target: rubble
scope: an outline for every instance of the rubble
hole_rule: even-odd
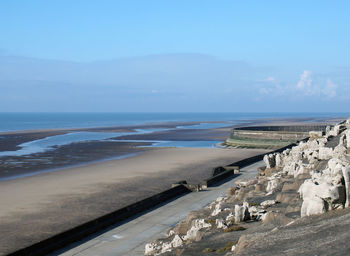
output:
[[[186,226],[187,230],[185,235],[179,233],[180,228],[173,228],[166,240],[160,240],[147,244],[145,250],[145,255],[157,255],[185,245],[187,243],[200,240],[208,232],[215,232],[231,230],[242,230],[246,228],[233,228],[239,224],[260,221],[267,225],[272,225],[270,230],[278,232],[279,227],[292,226],[296,219],[349,207],[350,203],[350,156],[346,153],[350,151],[350,119],[345,122],[326,129],[325,134],[321,132],[310,132],[310,139],[305,142],[300,142],[295,146],[280,153],[266,154],[263,159],[266,168],[259,168],[258,175],[254,180],[236,182],[237,186],[230,189],[228,197],[220,197],[206,208],[206,212],[202,212],[204,217],[193,219],[189,225],[184,225],[184,221],[178,224],[183,232]],[[229,256],[244,250],[247,243],[245,236],[241,236],[237,244],[233,245]]]

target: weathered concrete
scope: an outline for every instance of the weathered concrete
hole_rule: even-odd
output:
[[[225,141],[226,145],[232,146],[243,147],[266,148],[278,148],[283,146],[297,141],[310,136],[309,131],[317,131],[321,134],[326,130],[326,126],[303,125],[305,126],[260,126],[244,127],[234,128],[231,133],[230,137]]]

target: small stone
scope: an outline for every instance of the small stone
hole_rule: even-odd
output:
[[[264,207],[268,207],[276,204],[276,201],[274,200],[265,200],[267,201],[263,201],[260,205]]]

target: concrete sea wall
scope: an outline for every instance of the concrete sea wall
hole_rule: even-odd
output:
[[[225,143],[228,146],[236,147],[259,148],[265,148],[276,149],[287,145],[295,142],[309,136],[309,131],[320,131],[325,132],[327,126],[304,125],[306,126],[258,126],[246,127],[234,128]]]

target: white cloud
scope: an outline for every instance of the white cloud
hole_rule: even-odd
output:
[[[300,79],[297,84],[297,88],[300,89],[304,89],[311,88],[312,84],[312,76],[311,78],[312,73],[311,71],[305,70],[304,70],[300,78]]]
[[[326,79],[313,75],[312,71],[308,70],[304,70],[300,76],[299,81],[295,84],[285,84],[281,82],[277,78],[270,76],[260,81],[264,83],[260,85],[258,91],[260,96],[265,97],[275,97],[288,96],[288,98],[294,98],[296,99],[302,97],[315,97],[326,98],[328,99],[337,97],[337,92],[338,86],[330,78]]]
[[[332,98],[336,97],[337,93],[337,86],[332,80],[328,78],[326,82],[319,79],[315,82],[312,76],[312,72],[308,70],[304,70],[300,77],[300,78],[296,86],[296,89],[304,96],[320,96],[324,97],[325,96],[328,98]]]

